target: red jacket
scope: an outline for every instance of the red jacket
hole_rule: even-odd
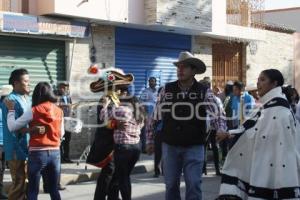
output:
[[[32,121],[30,123],[30,127],[39,126],[46,126],[46,133],[44,134],[31,134],[30,137],[29,146],[32,147],[59,147],[60,145],[61,131],[61,125],[63,118],[63,111],[57,106],[53,103],[49,102],[45,102],[43,103],[33,107],[32,109],[33,117]]]

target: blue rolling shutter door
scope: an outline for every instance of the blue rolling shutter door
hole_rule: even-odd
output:
[[[176,69],[172,62],[177,60],[180,52],[185,50],[190,51],[191,47],[191,36],[174,34],[159,32],[132,29],[120,28],[116,28],[116,66],[122,69],[127,73],[133,73],[135,77],[134,87],[130,88],[135,95],[140,95],[140,92],[147,86],[148,78],[152,76],[156,77],[158,81],[158,86],[162,86],[166,83],[177,79],[176,73]]]

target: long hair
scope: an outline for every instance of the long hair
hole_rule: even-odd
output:
[[[226,84],[224,91],[225,95],[226,96],[227,96],[233,93],[233,85]]]
[[[53,91],[49,83],[45,82],[39,82],[34,89],[32,97],[32,107],[33,107],[42,103],[49,101],[53,103],[56,103],[57,101],[57,99],[53,92]]]

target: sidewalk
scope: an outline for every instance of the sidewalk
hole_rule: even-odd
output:
[[[74,161],[73,159],[74,163],[68,164],[62,164],[61,167],[62,172],[61,173],[61,184],[64,185],[74,184],[87,181],[91,181],[96,180],[101,170],[101,169],[88,164],[82,163],[81,162],[78,166],[75,159]],[[133,171],[133,174],[144,173],[148,172],[153,171],[154,168],[153,163],[153,156],[146,155],[142,153],[140,159],[137,163]],[[4,181],[4,186],[7,191],[8,186],[10,185],[11,181],[10,173],[8,169],[5,170]],[[42,180],[41,183],[42,185]]]
[[[76,184],[77,183],[96,180],[101,170],[101,169],[88,164],[82,163],[81,162],[78,166],[75,159],[74,161],[73,159],[74,163],[68,164],[62,164],[61,166],[62,170],[61,177],[61,184],[64,185]],[[139,174],[143,173],[152,172],[154,171],[154,166],[153,155],[151,156],[145,154],[141,154],[140,160],[138,161],[133,170],[132,174]],[[11,180],[10,173],[8,169],[5,170],[4,181],[4,186],[6,191],[7,191],[9,184],[10,186]],[[214,168],[212,164],[210,163],[207,165],[208,173],[205,177],[210,177],[215,176]],[[42,184],[42,181],[40,181],[40,184]],[[42,186],[40,186],[40,189],[42,189]]]
[[[82,163],[81,162],[78,166],[75,162],[71,164],[62,164],[62,167],[61,182],[64,186],[65,185],[73,184],[81,182],[90,181],[96,180],[101,170],[101,169],[88,164]],[[146,155],[142,153],[140,159],[137,163],[134,168],[132,173],[134,174],[143,173],[149,172],[154,170],[153,161],[153,156]]]

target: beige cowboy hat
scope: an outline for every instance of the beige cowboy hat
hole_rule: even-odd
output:
[[[97,81],[91,83],[90,86],[90,90],[95,93],[98,92],[104,91],[106,89],[110,89],[114,87],[112,86],[127,86],[133,83],[134,79],[134,78],[133,74],[125,74],[123,70],[116,68],[109,68],[105,69],[101,69],[99,73],[98,73],[100,77]]]
[[[173,63],[176,67],[177,66],[181,64],[188,64],[188,65],[196,67],[197,71],[196,70],[196,74],[201,74],[205,72],[206,70],[206,66],[203,61],[193,56],[190,52],[186,51],[184,51],[179,54],[179,57],[178,61]]]
[[[4,86],[0,87],[0,94],[1,98],[2,96],[6,96],[10,94],[12,92],[13,88],[11,85],[2,85]]]

